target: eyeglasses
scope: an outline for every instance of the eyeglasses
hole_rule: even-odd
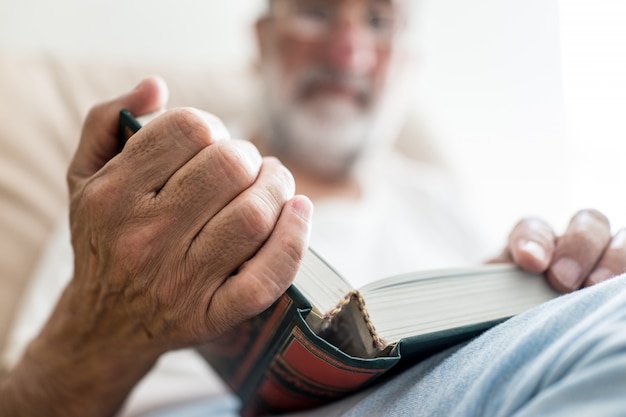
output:
[[[404,25],[404,21],[396,7],[389,2],[375,0],[358,2],[349,2],[338,0],[286,0],[274,9],[274,17],[284,20],[295,35],[310,41],[318,41],[325,40],[329,34],[343,22],[347,20],[355,22],[369,35],[374,42],[380,46],[387,46],[391,44]]]

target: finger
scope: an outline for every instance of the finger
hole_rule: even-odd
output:
[[[222,332],[244,320],[256,316],[271,306],[287,289],[294,279],[308,245],[313,207],[311,201],[303,196],[296,196],[284,206],[275,229],[265,245],[258,252],[239,272],[224,283],[215,294],[207,312],[207,320],[211,321],[210,326]],[[220,318],[224,319],[217,321],[213,321]]]
[[[257,148],[248,141],[238,140],[218,142],[202,150],[186,164],[172,175],[151,204],[158,206],[158,212],[170,214],[169,218],[176,222],[176,227],[182,234],[177,238],[190,242],[212,218],[239,195],[254,184],[258,177],[262,163],[262,158]],[[257,186],[262,187],[266,181],[261,180]]]
[[[553,256],[555,248],[555,235],[551,227],[542,220],[532,218],[520,221],[514,228],[509,237],[508,247],[510,255],[514,263],[520,267],[534,273],[540,273],[546,271],[550,264],[551,257]]]
[[[107,163],[118,151],[117,135],[120,109],[125,108],[129,110],[134,114],[143,114],[155,111],[164,106],[167,101],[168,95],[167,86],[163,80],[157,77],[151,77],[144,80],[132,91],[115,99],[96,106],[91,109],[84,123],[79,145],[68,170],[68,182],[72,190],[77,181],[90,177]]]
[[[218,141],[228,139],[228,133],[222,122],[216,117],[207,113],[191,108],[179,108],[166,111],[137,132],[127,144],[123,151],[115,161],[110,164],[110,170],[115,172],[117,177],[123,180],[128,189],[140,190],[158,193],[173,174],[195,157],[201,150]]]
[[[626,229],[620,229],[614,236],[602,256],[599,263],[595,267],[593,271],[585,281],[585,286],[593,285],[626,272]]]
[[[572,291],[579,288],[600,259],[611,238],[610,227],[608,220],[604,215],[595,210],[583,210],[576,214],[572,219],[565,234],[559,238],[552,264],[547,273],[550,283],[557,289],[564,292]]]
[[[227,277],[257,252],[273,231],[284,204],[294,195],[295,185],[291,174],[276,158],[265,158],[259,175],[254,184],[235,198],[225,207],[208,221],[193,237],[189,244],[187,259],[189,264],[194,266],[207,276]],[[213,293],[222,282],[218,280],[201,284]],[[206,257],[207,253],[216,254],[208,263]]]

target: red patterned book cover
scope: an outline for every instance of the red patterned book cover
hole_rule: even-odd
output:
[[[307,324],[304,315],[298,315],[294,320],[294,325],[269,364],[255,392],[247,398],[242,411],[242,416],[249,417],[306,409],[322,405],[346,396],[366,387],[386,372],[398,362],[398,357],[384,357],[369,359],[351,357],[314,334]]]
[[[273,347],[283,339],[299,309],[310,309],[310,305],[293,289],[290,289],[273,304],[270,308],[260,315],[245,322],[214,342],[198,347],[198,352],[207,360],[233,391],[245,401],[257,384],[265,367],[271,358]]]
[[[201,346],[197,349],[242,400],[242,415],[247,417],[305,409],[321,405],[346,396],[370,384],[396,364],[400,357],[396,354],[373,358],[354,357],[349,355],[314,332],[306,321],[311,312],[311,307],[297,289],[291,287],[273,306],[262,314],[246,322],[215,342]],[[326,332],[331,339],[336,336]]]

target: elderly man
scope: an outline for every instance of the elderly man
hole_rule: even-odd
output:
[[[269,14],[256,23],[263,85],[260,132],[252,139],[263,154],[277,156],[294,176],[298,192],[307,195],[318,203],[330,200],[358,213],[372,199],[385,208],[378,211],[371,205],[366,217],[370,225],[358,224],[347,234],[334,233],[330,239],[317,239],[317,233],[324,233],[333,227],[317,227],[313,229],[313,244],[316,248],[336,241],[328,256],[345,244],[354,245],[354,234],[362,227],[369,229],[367,242],[374,247],[356,251],[361,256],[379,254],[378,258],[390,258],[395,266],[366,266],[361,270],[354,270],[360,259],[346,259],[344,252],[334,260],[349,272],[348,276],[369,280],[396,272],[475,261],[471,248],[476,245],[474,235],[469,240],[463,218],[443,201],[447,196],[429,192],[434,209],[428,212],[426,199],[418,200],[414,195],[427,192],[418,186],[416,178],[437,174],[421,166],[419,172],[394,157],[375,134],[382,135],[379,127],[385,123],[385,105],[396,99],[399,86],[394,80],[402,77],[408,54],[404,30],[410,6],[408,1],[302,1],[271,1]],[[555,257],[555,236],[548,226],[537,220],[525,221],[516,227],[509,255],[524,267],[534,271],[547,271],[551,284],[563,291],[572,291],[585,283],[598,282],[610,275],[621,272],[621,262],[607,253],[600,264],[595,264],[610,238],[603,220],[593,212],[582,212],[572,226],[590,232],[602,242],[586,261],[571,251],[570,234],[562,238]],[[413,258],[417,248],[423,246],[423,239],[414,239],[416,233],[429,236],[428,247],[417,262]],[[383,224],[387,233],[375,237],[372,224]],[[409,246],[380,244],[384,242],[410,242]],[[408,216],[400,212],[407,206],[413,214]],[[614,248],[623,256],[623,243]],[[380,184],[384,184],[387,194],[380,194]],[[405,249],[408,254],[399,256],[396,251]],[[441,240],[433,240],[431,236],[440,236]],[[609,261],[608,269],[601,268]]]
[[[115,414],[133,388],[165,352],[210,341],[271,305],[291,284],[312,231],[311,242],[351,277],[367,279],[405,270],[471,261],[471,240],[442,189],[439,174],[398,159],[387,165],[391,157],[376,140],[393,72],[402,70],[402,31],[408,0],[275,0],[257,26],[265,94],[262,123],[252,142],[227,139],[223,127],[210,115],[191,109],[170,110],[139,131],[118,155],[115,135],[119,108],[139,115],[165,107],[166,87],[157,79],[148,79],[126,95],[93,108],[85,123],[81,142],[69,170],[74,275],[46,325],[0,387],[0,416],[103,416]],[[626,407],[623,397],[626,381],[626,280],[621,277],[569,295],[521,315],[469,343],[434,356],[372,390],[309,413],[319,415],[520,415],[622,415]],[[563,235],[558,236],[541,220],[524,220],[516,225],[500,260],[509,260],[528,270],[545,273],[552,286],[566,292],[603,281],[624,271],[626,246],[622,232],[612,237],[607,219],[594,210],[578,212]],[[237,414],[237,403],[205,402],[195,412]],[[312,206],[309,198],[316,202],[315,227],[311,228]],[[170,415],[184,416],[184,406]]]

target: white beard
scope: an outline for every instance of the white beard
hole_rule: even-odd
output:
[[[346,97],[338,97],[323,95],[310,98],[303,103],[296,100],[294,91],[298,86],[286,86],[281,73],[275,65],[266,63],[263,70],[264,84],[261,105],[264,125],[263,137],[264,143],[272,154],[302,169],[327,178],[342,176],[349,172],[367,146],[369,141],[372,122],[372,110],[360,106],[357,102]]]

